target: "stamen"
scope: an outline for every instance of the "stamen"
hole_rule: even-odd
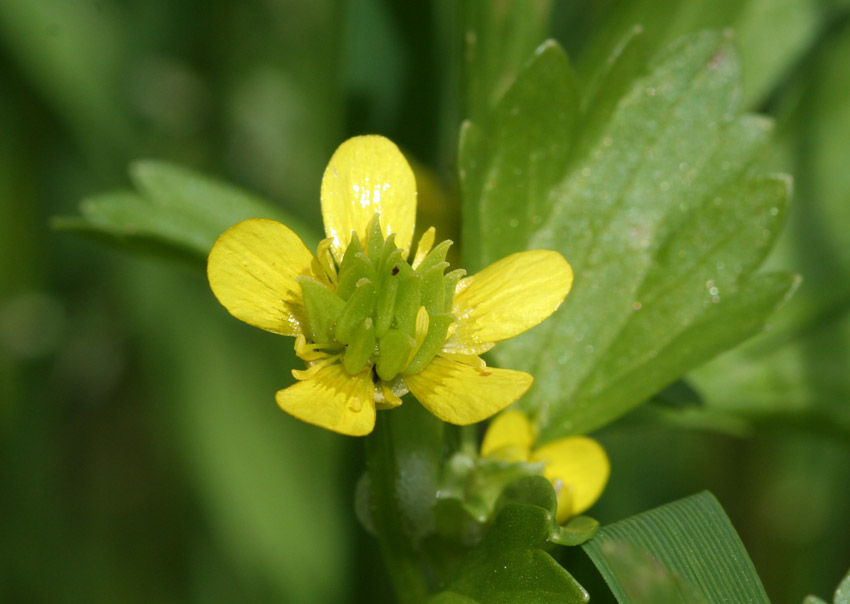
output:
[[[321,360],[316,361],[310,364],[306,370],[299,370],[293,369],[291,372],[294,378],[300,381],[302,381],[313,378],[320,370],[336,361],[339,357],[339,355],[332,356],[328,356]]]
[[[329,282],[336,288],[338,283],[338,276],[336,266],[331,249],[333,241],[329,238],[321,240],[317,248],[317,258],[319,263],[324,270]]]
[[[294,348],[297,356],[306,362],[315,361],[327,356],[327,353],[321,351],[320,349],[329,347],[332,344],[314,343],[308,344],[306,338],[303,334],[299,334],[296,339]]]
[[[411,265],[415,270],[421,263],[430,251],[433,245],[435,238],[435,228],[432,226],[422,234],[417,246],[417,250]]]
[[[424,306],[420,306],[416,318],[414,337],[416,344],[411,351],[402,369],[403,372],[409,365],[414,358],[421,347],[428,333],[428,329],[430,321],[428,313]]]
[[[380,384],[381,393],[383,396],[383,402],[386,406],[391,407],[395,407],[400,406],[402,402],[401,398],[394,393],[391,388],[381,381]]]

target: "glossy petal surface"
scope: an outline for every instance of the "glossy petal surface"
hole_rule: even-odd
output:
[[[532,376],[523,372],[504,369],[488,368],[481,370],[466,364],[436,356],[421,372],[405,377],[405,381],[410,391],[427,409],[441,420],[458,425],[466,425],[482,421],[500,411],[515,401],[526,392],[533,382]]]
[[[304,311],[301,299],[301,289],[296,280],[297,275],[310,275],[310,267],[314,257],[297,235],[282,223],[266,219],[250,219],[238,223],[227,230],[218,238],[209,255],[207,273],[211,289],[221,304],[235,317],[247,323],[271,332],[289,336],[299,336],[304,320]]]
[[[354,436],[361,436],[369,433],[374,429],[375,417],[374,389],[368,370],[352,377],[347,374],[340,363],[325,366],[308,379],[300,381],[276,394],[276,400],[281,409],[301,420],[339,433]]]
[[[559,483],[563,485],[559,494],[558,521],[563,522],[569,517],[585,511],[599,498],[607,482],[610,472],[610,465],[607,455],[601,445],[591,438],[580,436],[575,436],[558,440],[533,451],[529,461],[545,463],[544,476],[558,488]],[[562,494],[565,501],[569,499],[569,505],[562,506]]]
[[[491,423],[486,432],[481,447],[481,456],[496,456],[507,461],[523,461],[527,460],[535,440],[534,430],[530,421],[524,413],[516,411],[507,411],[497,416]],[[508,452],[510,459],[505,459],[504,452]]]
[[[337,261],[341,261],[354,230],[364,242],[368,223],[375,213],[379,213],[382,232],[386,237],[395,232],[397,246],[409,252],[415,224],[416,198],[416,187],[414,175],[409,165],[395,144],[381,136],[370,135],[351,138],[340,145],[332,157],[323,176],[321,191],[321,207],[327,237],[332,239],[332,249]]]
[[[474,353],[486,351],[493,343],[514,337],[539,324],[558,308],[571,288],[573,277],[572,268],[560,253],[547,250],[535,250],[516,253],[494,263],[475,275],[463,279],[458,283],[452,312],[457,318],[457,329],[447,344],[447,349],[465,350]]]

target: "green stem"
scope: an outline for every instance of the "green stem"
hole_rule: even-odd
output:
[[[425,601],[429,595],[429,586],[426,576],[428,571],[426,559],[420,548],[421,540],[434,529],[433,507],[435,502],[441,452],[443,425],[413,401],[407,401],[401,408],[379,413],[374,431],[366,439],[367,468],[369,477],[373,520],[383,556],[396,595],[400,604],[417,604]]]

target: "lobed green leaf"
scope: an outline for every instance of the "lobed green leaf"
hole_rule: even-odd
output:
[[[482,540],[465,558],[456,577],[449,584],[447,590],[436,595],[429,600],[429,604],[451,604],[465,602],[474,602],[480,604],[503,604],[520,601],[526,604],[579,604],[589,601],[588,594],[569,573],[542,549],[546,544],[552,519],[551,512],[535,504],[509,503],[504,506],[491,527]]]
[[[707,32],[679,40],[648,63],[643,63],[638,33],[623,43],[606,73],[591,89],[592,101],[583,106],[571,68],[560,49],[550,42],[542,46],[498,105],[490,122],[465,127],[460,150],[461,182],[474,264],[487,263],[521,249],[556,248],[572,263],[576,278],[571,294],[545,325],[494,349],[500,364],[533,372],[536,386],[519,404],[540,419],[542,442],[599,428],[639,404],[695,366],[761,330],[767,316],[788,296],[796,281],[788,275],[752,275],[775,240],[785,217],[789,187],[788,177],[752,175],[751,168],[771,129],[768,119],[738,114],[739,65],[728,36]]]
[[[850,371],[850,251],[845,230],[850,216],[850,173],[847,169],[850,128],[850,81],[846,76],[846,58],[850,52],[850,30],[845,23],[814,53],[790,87],[793,102],[781,112],[787,115],[778,142],[777,157],[770,158],[771,165],[794,171],[796,195],[800,200],[789,215],[789,224],[767,262],[775,266],[790,266],[804,277],[796,296],[771,319],[772,331],[692,372],[691,381],[706,399],[705,420],[710,415],[751,423],[791,426],[846,440],[850,434]]]
[[[149,160],[132,163],[129,174],[137,191],[119,191],[102,194],[83,200],[80,205],[80,217],[55,217],[52,222],[55,228],[70,230],[136,250],[179,258],[197,266],[204,266],[208,253],[218,236],[235,223],[248,218],[269,218],[282,222],[304,238],[308,247],[314,247],[317,240],[311,230],[281,210],[256,197],[224,183],[185,168],[163,162]]]

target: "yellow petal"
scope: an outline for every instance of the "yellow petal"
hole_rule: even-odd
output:
[[[490,456],[502,449],[510,448],[512,458],[516,452],[524,452],[520,457],[508,461],[523,461],[527,460],[536,437],[534,429],[528,418],[524,413],[517,411],[507,411],[500,414],[492,421],[485,434],[481,448],[481,456]],[[499,459],[504,459],[504,455],[499,455]]]
[[[515,401],[527,391],[533,382],[532,376],[523,372],[504,369],[489,368],[482,370],[450,359],[435,357],[421,372],[405,377],[405,381],[411,393],[432,413],[442,420],[456,425],[466,425],[482,421],[500,411]]]
[[[544,476],[552,482],[559,494],[558,522],[563,522],[568,518],[586,510],[597,500],[603,491],[610,473],[610,463],[604,450],[598,442],[588,437],[576,436],[555,441],[533,451],[530,458],[530,462],[544,462]],[[569,502],[562,510],[562,499]]]
[[[454,350],[477,354],[486,351],[493,343],[516,336],[540,323],[558,308],[571,288],[573,277],[572,268],[559,252],[547,250],[532,250],[513,254],[491,265],[475,275],[462,279],[457,288],[452,312],[457,318],[457,329],[447,343],[446,350]]]
[[[332,241],[332,250],[339,263],[351,239],[351,232],[355,230],[363,243],[366,239],[366,228],[374,213],[379,213],[382,231],[385,236],[396,232],[396,245],[409,252],[414,229],[416,206],[416,185],[413,173],[408,163],[395,144],[381,136],[371,135],[351,138],[340,145],[330,160],[323,177],[321,191],[321,205],[326,234]]]
[[[235,317],[245,322],[268,331],[289,336],[298,336],[305,321],[300,285],[296,281],[297,276],[310,273],[314,257],[295,233],[279,222],[265,219],[250,219],[238,223],[223,233],[214,244],[208,259],[207,274],[211,289],[222,305]]]
[[[276,400],[281,409],[301,420],[345,435],[358,436],[370,433],[374,429],[375,417],[374,387],[368,370],[351,377],[339,363],[326,366],[309,378],[277,392]]]

